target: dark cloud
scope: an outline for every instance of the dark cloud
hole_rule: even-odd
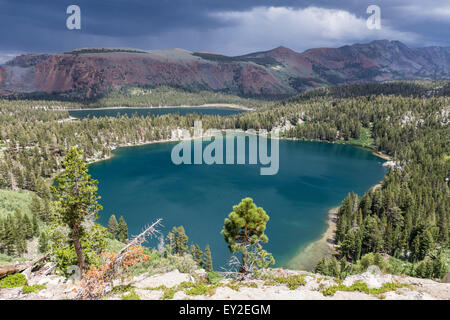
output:
[[[447,30],[450,30],[450,7],[447,0],[412,0],[408,1],[396,0],[342,0],[338,1],[314,0],[299,1],[283,0],[95,0],[0,0],[0,52],[61,52],[80,47],[95,46],[116,46],[149,49],[168,47],[181,47],[192,50],[220,51],[224,53],[237,54],[249,50],[259,50],[263,46],[271,47],[280,44],[299,49],[311,47],[317,43],[331,45],[355,41],[375,39],[381,36],[405,36],[403,40],[414,46],[433,45],[450,46],[450,41]],[[251,25],[242,20],[242,15],[234,19],[221,19],[221,14],[233,12],[251,12],[257,7],[285,7],[293,10],[306,8],[312,6],[324,9],[336,9],[347,12],[362,21],[367,18],[366,9],[371,3],[381,6],[384,31],[377,34],[342,32],[334,39],[326,35],[310,43],[304,43],[300,47],[292,35],[292,30],[277,29],[279,38],[270,37],[256,41],[250,41],[252,28],[258,29],[257,16]],[[67,31],[65,23],[67,17],[66,8],[72,4],[80,5],[82,13],[82,30]],[[312,38],[306,35],[304,30],[299,30],[298,38],[307,41]],[[247,44],[242,50],[236,46],[242,43]],[[247,25],[246,29],[239,28],[240,24]],[[321,37],[319,33],[311,33],[315,37]],[[255,35],[261,37],[260,33],[255,30]],[[259,19],[268,19],[263,14]]]

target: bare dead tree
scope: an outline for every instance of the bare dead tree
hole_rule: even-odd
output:
[[[160,232],[156,229],[161,223],[162,219],[159,219],[151,225],[146,227],[144,231],[135,237],[123,248],[104,265],[97,269],[93,275],[83,277],[80,287],[77,293],[76,299],[94,299],[107,293],[112,287],[112,282],[119,274],[119,270],[123,261],[127,258],[127,254],[131,252],[132,248],[139,247],[149,237],[151,238]]]
[[[246,263],[244,268],[241,260],[235,255],[231,256],[227,263],[227,267],[221,267],[225,271],[218,272],[223,275],[226,276],[234,277],[239,280],[243,280],[251,278],[255,275],[253,274],[259,270],[260,270],[256,260],[251,258],[254,254],[249,254],[249,258]],[[255,253],[256,249],[261,248],[261,244],[258,243],[254,244],[246,244],[245,246],[247,253]]]

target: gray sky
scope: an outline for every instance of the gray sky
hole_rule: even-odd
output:
[[[282,45],[298,51],[316,47],[333,47],[378,39],[399,40],[412,47],[436,45],[450,47],[450,0],[337,0],[333,1],[319,0],[304,1],[280,0],[93,0],[0,0],[0,63],[19,53],[62,52],[82,47],[128,47],[144,49],[172,48],[176,47],[194,51],[208,51],[231,55],[238,55],[256,51],[266,50]],[[81,30],[67,30],[66,25],[66,7],[76,3],[81,9]],[[369,5],[378,5],[381,9],[381,30],[369,30],[365,24],[369,15],[366,11]]]

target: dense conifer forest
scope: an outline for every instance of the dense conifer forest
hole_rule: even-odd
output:
[[[192,128],[195,120],[202,119],[203,128],[236,129],[267,129],[282,128],[283,138],[354,144],[388,155],[393,161],[383,182],[360,197],[349,191],[348,197],[344,199],[338,213],[336,241],[337,255],[331,259],[323,259],[316,269],[322,273],[337,276],[349,272],[368,254],[386,255],[412,265],[411,269],[398,271],[422,277],[441,278],[447,270],[446,257],[449,248],[450,206],[449,180],[450,176],[450,82],[394,82],[381,84],[357,85],[318,89],[278,102],[270,102],[253,111],[226,117],[194,114],[183,116],[173,114],[146,117],[126,116],[73,120],[63,108],[80,107],[80,103],[51,100],[0,100],[0,189],[30,193],[27,212],[7,208],[0,212],[0,254],[20,257],[26,253],[26,242],[39,238],[39,251],[48,251],[48,240],[45,232],[52,224],[50,185],[61,170],[62,160],[73,145],[82,150],[85,161],[99,160],[111,156],[111,151],[119,146],[139,144],[172,138],[172,130],[179,128]],[[156,104],[168,102],[143,91],[142,95],[134,95],[138,106],[149,100]],[[105,106],[133,105],[132,100],[127,103],[123,95],[112,94]],[[208,103],[210,98],[198,97],[189,101]],[[231,100],[241,104],[245,100]],[[191,252],[200,249],[193,246]],[[95,105],[102,106],[100,101]]]

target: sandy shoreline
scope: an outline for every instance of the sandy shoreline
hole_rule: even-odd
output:
[[[88,108],[67,108],[63,110],[70,111],[85,111],[106,110],[112,110],[135,109],[159,109],[182,108],[209,108],[228,109],[232,109],[248,111],[253,111],[257,109],[244,106],[232,104],[222,104],[218,103],[216,104],[190,105],[166,106],[147,106],[127,107],[123,106],[117,107],[110,107]]]
[[[335,252],[335,248],[334,244],[337,222],[337,214],[339,207],[336,207],[329,210],[327,218],[328,227],[326,231],[322,234],[321,238],[315,241],[310,243],[305,247],[300,249],[296,255],[290,259],[286,266],[287,268],[292,269],[301,270],[312,271],[322,257],[326,257],[330,256]]]
[[[390,161],[393,159],[390,156],[381,152],[373,151],[372,154],[378,157],[388,161]]]

